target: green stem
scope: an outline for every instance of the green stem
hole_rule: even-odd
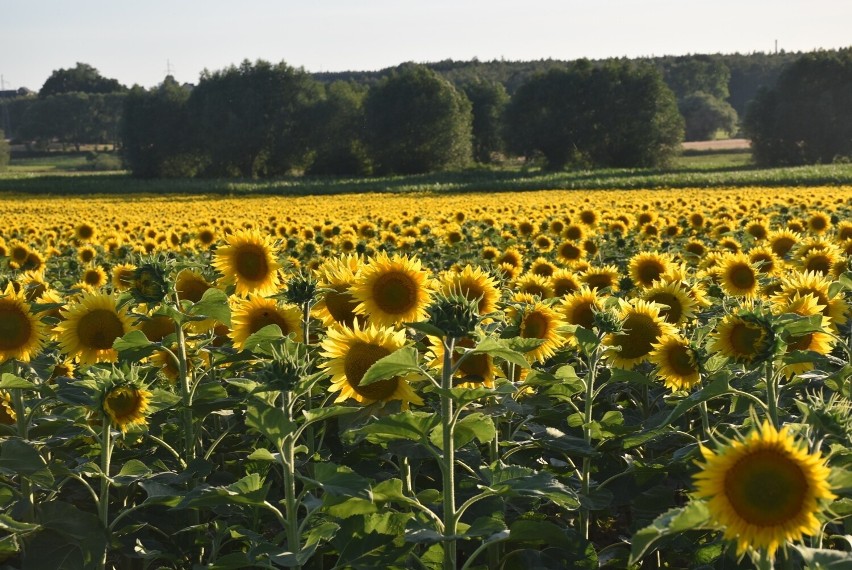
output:
[[[99,517],[104,528],[109,530],[109,501],[110,479],[110,471],[111,457],[113,449],[113,439],[111,431],[111,421],[109,416],[104,414],[101,433],[101,477],[100,494],[98,507],[99,513]],[[107,542],[104,552],[101,567],[105,567],[109,547]]]
[[[193,414],[191,409],[193,396],[191,384],[188,372],[185,334],[180,323],[175,323],[175,329],[177,340],[178,375],[180,382],[182,405],[182,420],[184,435],[184,448],[186,463],[190,463],[196,456],[196,447]]]
[[[311,303],[309,301],[303,304],[303,341],[306,347],[310,345],[310,325]],[[314,425],[308,425],[306,433],[306,442],[308,449],[308,457],[313,458],[316,448],[316,439]],[[304,398],[304,410],[309,411],[312,409],[312,399],[311,397],[313,385],[310,386]]]
[[[703,437],[704,441],[709,439],[710,431],[709,417],[708,408],[706,400],[699,403],[699,409],[701,417]]]
[[[12,389],[11,392],[16,419],[17,435],[23,440],[28,440],[28,430],[29,424],[26,412],[22,389]],[[34,505],[34,495],[31,483],[28,477],[21,475],[21,494],[25,503],[25,520],[30,522],[35,520]]]
[[[444,544],[444,570],[454,570],[456,566],[456,541],[457,527],[455,497],[455,484],[454,471],[455,465],[453,403],[450,393],[452,386],[452,357],[455,346],[455,339],[448,337],[442,341],[444,345],[444,352],[441,383],[441,408],[443,427],[443,449],[442,460],[443,494]]]
[[[283,437],[282,447],[279,451],[282,459],[284,475],[284,488],[286,511],[286,522],[287,548],[296,555],[301,551],[298,518],[298,504],[296,490],[295,457],[295,433],[290,433]],[[292,423],[292,403],[293,395],[291,390],[282,392],[282,409],[286,415],[288,423]]]
[[[584,439],[587,445],[591,445],[591,424],[593,420],[593,406],[597,365],[597,350],[589,355],[589,370],[585,388],[584,415],[584,423],[583,427]],[[581,494],[587,498],[590,490],[590,481],[591,461],[591,457],[584,457],[582,466],[581,477]],[[589,538],[590,516],[589,508],[581,506],[579,516],[580,527],[582,535],[587,541]]]
[[[777,380],[773,372],[773,367],[771,361],[766,362],[766,375],[765,379],[767,396],[768,416],[769,420],[775,428],[779,428],[778,411],[778,391]]]

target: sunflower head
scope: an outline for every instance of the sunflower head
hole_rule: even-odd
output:
[[[97,362],[114,362],[117,358],[117,353],[113,348],[114,341],[128,333],[134,328],[125,308],[118,309],[114,296],[85,292],[77,303],[60,312],[61,323],[53,330],[58,336],[60,347],[65,354],[78,357],[83,364],[93,364]]]
[[[109,420],[110,424],[125,433],[133,425],[145,425],[152,394],[139,380],[137,368],[121,369],[112,366],[112,369],[93,369],[88,373],[100,384],[99,411],[103,417]]]
[[[396,255],[390,257],[382,251],[360,270],[352,289],[352,294],[359,303],[355,311],[360,315],[367,315],[372,323],[381,326],[394,326],[407,322],[416,322],[424,319],[431,294],[431,289],[428,282],[428,272],[423,269],[419,259]]]
[[[139,303],[154,304],[161,302],[165,297],[169,289],[164,270],[161,264],[155,263],[147,263],[137,267],[134,271],[130,291],[134,299]]]
[[[703,358],[703,351],[679,335],[671,335],[665,337],[653,345],[653,349],[649,356],[649,361],[655,365],[657,375],[671,391],[687,390],[697,385],[700,381]]]
[[[36,355],[41,352],[45,341],[46,335],[43,325],[32,313],[29,305],[25,300],[25,294],[23,290],[15,291],[13,283],[8,283],[0,299],[0,363],[13,359],[29,362]]]
[[[270,238],[255,230],[238,230],[228,237],[226,245],[220,247],[216,250],[212,264],[223,275],[222,284],[227,285],[234,284],[236,294],[242,296],[252,293],[263,295],[275,293],[279,284],[278,270],[279,265],[276,259],[277,251]]]
[[[738,314],[727,314],[717,326],[715,332],[711,334],[711,341],[708,348],[712,352],[719,353],[740,364],[754,365],[764,362],[772,358],[777,353],[779,346],[779,340],[769,319],[760,313],[745,311]]]
[[[464,295],[456,293],[445,294],[440,292],[434,296],[427,310],[429,323],[442,331],[450,338],[459,338],[469,336],[475,330],[481,319],[478,308],[479,304],[479,299],[469,299]]]
[[[780,546],[818,532],[820,523],[817,517],[822,509],[822,503],[835,497],[828,482],[830,471],[818,452],[809,453],[805,445],[795,440],[786,425],[779,431],[767,421],[759,428],[753,429],[747,437],[731,440],[714,451],[701,446],[704,463],[699,463],[700,470],[694,477],[697,497],[706,500],[711,518],[724,528],[724,537],[736,541],[738,555],[750,550],[763,550],[771,559]]]
[[[300,271],[291,277],[287,282],[287,286],[284,295],[288,302],[298,306],[302,306],[313,302],[317,294],[318,284],[317,280],[309,273],[304,273]]]
[[[647,360],[655,345],[661,337],[677,334],[674,326],[666,322],[660,315],[661,306],[654,303],[650,303],[640,299],[635,299],[629,303],[620,299],[620,310],[618,316],[621,323],[621,331],[605,335],[603,342],[605,346],[611,347],[605,354],[615,366],[620,368],[631,369],[638,364]]]

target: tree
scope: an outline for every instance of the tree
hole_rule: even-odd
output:
[[[124,120],[121,126],[123,156],[125,164],[135,176],[144,178],[194,176],[200,166],[201,160],[190,148],[188,108],[189,91],[178,84],[173,77],[169,76],[157,87],[149,91],[135,85],[127,96],[124,111]]]
[[[124,93],[104,94],[89,94],[81,92],[69,92],[36,100],[27,107],[18,129],[17,137],[24,140],[36,141],[43,146],[52,141],[74,145],[78,151],[83,143],[94,143],[98,144],[115,143],[118,138],[118,126],[123,108]]]
[[[447,81],[431,70],[421,65],[403,64],[370,90],[365,101],[365,121],[368,146],[376,171],[383,174],[397,173],[401,174],[422,173],[464,167],[471,159],[472,118],[470,101]]]
[[[833,52],[817,52],[805,55],[784,70],[773,88],[763,90],[748,107],[743,127],[752,144],[753,155],[756,163],[764,166],[828,163],[840,157],[852,157],[852,49]]]
[[[682,99],[679,104],[679,111],[684,118],[685,126],[685,140],[689,141],[710,140],[718,130],[730,134],[736,132],[738,120],[737,113],[730,104],[702,91],[698,91]]]
[[[4,131],[0,130],[0,172],[5,171],[7,168],[10,161],[10,151],[11,147],[5,137]]]
[[[338,81],[325,86],[323,98],[315,103],[308,113],[306,124],[310,126],[309,145],[313,153],[313,158],[307,170],[307,174],[350,175],[362,175],[368,173],[370,167],[363,137],[364,126],[363,103],[366,91],[349,82]]]
[[[295,69],[282,62],[275,65],[259,60],[254,64],[246,60],[239,66],[212,73],[204,71],[198,86],[194,88],[188,102],[189,115],[195,136],[194,145],[207,157],[205,175],[252,177],[284,173],[303,164],[308,154],[306,138],[307,128],[304,123],[305,112],[320,96],[320,87],[305,71]]]
[[[101,76],[98,70],[87,64],[78,62],[74,68],[54,70],[39,92],[39,98],[45,98],[50,96],[75,92],[88,93],[110,93],[126,91],[126,88],[115,79],[111,79]]]
[[[504,145],[502,134],[502,120],[504,111],[509,99],[506,89],[499,83],[478,80],[464,84],[462,88],[465,94],[472,104],[473,157],[476,161],[485,164],[490,163],[494,154],[503,151]]]
[[[676,57],[664,60],[662,65],[664,79],[679,101],[697,92],[702,92],[724,101],[729,97],[729,84],[731,76],[731,72],[727,65],[718,56],[704,55],[690,55]]]

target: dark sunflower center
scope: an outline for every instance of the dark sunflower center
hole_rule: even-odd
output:
[[[547,298],[547,292],[544,287],[537,283],[528,283],[523,286],[522,291],[529,294],[536,295],[542,298]]]
[[[355,392],[364,397],[373,400],[387,400],[396,392],[400,379],[396,377],[386,380],[382,380],[362,387],[359,385],[364,375],[371,365],[391,352],[387,349],[381,346],[360,342],[349,348],[344,360],[344,370],[347,382]]]
[[[547,316],[539,312],[535,311],[525,315],[521,328],[521,338],[546,338],[551,321]]]
[[[740,290],[752,290],[756,284],[756,277],[752,268],[746,264],[736,264],[729,268],[727,275],[728,279],[733,286]]]
[[[266,252],[264,248],[258,245],[252,244],[246,244],[239,247],[234,253],[234,266],[237,274],[241,277],[249,281],[262,281],[268,277],[270,270]]]
[[[561,297],[565,295],[570,294],[579,290],[579,286],[575,280],[571,279],[566,279],[555,279],[553,282],[554,292],[557,297]]]
[[[0,305],[0,350],[9,350],[18,349],[26,345],[32,337],[33,333],[33,328],[29,318],[17,305],[11,305],[4,303],[6,306]]]
[[[417,295],[417,285],[412,278],[401,272],[389,272],[378,277],[374,284],[372,292],[376,304],[383,312],[394,315],[398,315],[408,312],[416,305]]]
[[[832,264],[831,260],[827,256],[821,255],[814,255],[808,259],[805,265],[805,269],[808,271],[813,271],[824,275],[830,272]]]
[[[91,261],[94,257],[94,251],[86,249],[80,251],[80,258],[83,262],[87,262]]]
[[[670,293],[664,292],[660,292],[651,296],[648,300],[663,305],[665,305],[669,308],[661,308],[659,313],[668,323],[675,324],[679,322],[683,314],[683,307],[679,298]]]
[[[670,370],[680,377],[684,377],[693,374],[697,371],[692,351],[689,347],[678,344],[670,348],[666,354],[666,362]]]
[[[201,243],[206,245],[210,244],[214,241],[215,237],[214,232],[207,230],[203,230],[198,233],[198,238]]]
[[[106,398],[105,407],[112,411],[115,417],[119,419],[126,418],[135,414],[139,411],[140,405],[140,399],[137,391],[131,388],[123,387],[112,390]]]
[[[797,351],[801,351],[808,350],[812,343],[813,337],[813,333],[809,333],[801,336],[793,337],[788,344],[787,350],[788,352]]]
[[[179,286],[178,295],[180,300],[189,300],[195,303],[199,302],[204,294],[210,287],[205,281],[198,279],[185,279],[180,282]]]
[[[559,253],[562,258],[568,260],[575,260],[581,258],[582,250],[578,247],[571,243],[566,243],[560,246]]]
[[[552,265],[546,264],[541,264],[533,267],[532,272],[536,275],[545,277],[549,277],[553,275],[554,269]]]
[[[613,278],[609,274],[601,273],[594,273],[585,276],[584,280],[589,287],[593,289],[611,287],[613,284]]]
[[[96,286],[101,283],[101,277],[100,273],[94,270],[86,271],[84,275],[84,281],[87,285]]]
[[[336,322],[342,323],[350,326],[353,324],[356,314],[354,310],[357,305],[357,303],[348,291],[348,286],[338,286],[332,291],[327,292],[324,298],[326,308]]]
[[[760,526],[775,526],[787,524],[799,517],[809,490],[809,484],[800,466],[786,454],[770,449],[750,453],[741,458],[726,474],[724,484],[725,494],[732,507],[740,517],[749,523]]]
[[[474,354],[466,357],[459,368],[459,372],[465,382],[482,382],[490,375],[491,369],[491,360],[489,355],[485,354]],[[476,343],[471,339],[466,337],[458,340],[455,346],[466,348],[474,348]],[[457,362],[461,355],[459,354],[453,354],[453,363]]]
[[[742,323],[734,326],[730,333],[730,344],[734,352],[743,356],[755,356],[759,351],[763,342],[765,334],[761,327],[747,323]]]
[[[795,240],[789,237],[784,236],[775,239],[771,244],[771,248],[776,255],[783,257],[787,253],[788,253],[795,243]]]
[[[256,309],[249,314],[248,323],[250,333],[252,334],[269,325],[278,325],[282,332],[285,336],[293,332],[288,324],[287,320],[277,311],[271,308],[264,308]]]
[[[638,265],[637,269],[637,273],[640,283],[644,285],[649,285],[660,278],[660,277],[665,271],[665,266],[657,260],[648,260]]]
[[[621,347],[618,357],[625,359],[631,359],[644,357],[651,352],[653,344],[657,339],[661,331],[659,325],[648,315],[636,313],[630,313],[625,320],[623,326],[625,332],[616,336],[614,345]]]
[[[572,324],[581,326],[589,330],[592,330],[594,323],[594,303],[586,301],[579,302],[574,305],[568,316],[568,321]]]
[[[81,343],[85,348],[101,350],[111,349],[115,340],[125,333],[123,324],[117,315],[109,309],[95,309],[87,313],[80,318],[77,328],[77,335]]]
[[[756,254],[751,257],[752,262],[760,265],[758,270],[762,273],[770,273],[774,268],[774,262],[773,258],[769,255],[760,254]]]
[[[151,319],[143,322],[140,328],[147,338],[152,342],[160,342],[164,338],[170,334],[175,333],[175,324],[171,317],[163,315],[157,315]]]

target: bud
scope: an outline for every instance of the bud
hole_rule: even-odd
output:
[[[161,302],[166,296],[168,289],[164,271],[162,267],[155,263],[148,263],[140,266],[134,271],[130,289],[131,294],[136,301],[142,303],[153,304]]]
[[[438,294],[427,310],[429,315],[428,323],[445,332],[448,337],[459,338],[470,336],[476,328],[481,319],[478,310],[478,299],[469,299],[460,294],[453,293],[449,294]]]

